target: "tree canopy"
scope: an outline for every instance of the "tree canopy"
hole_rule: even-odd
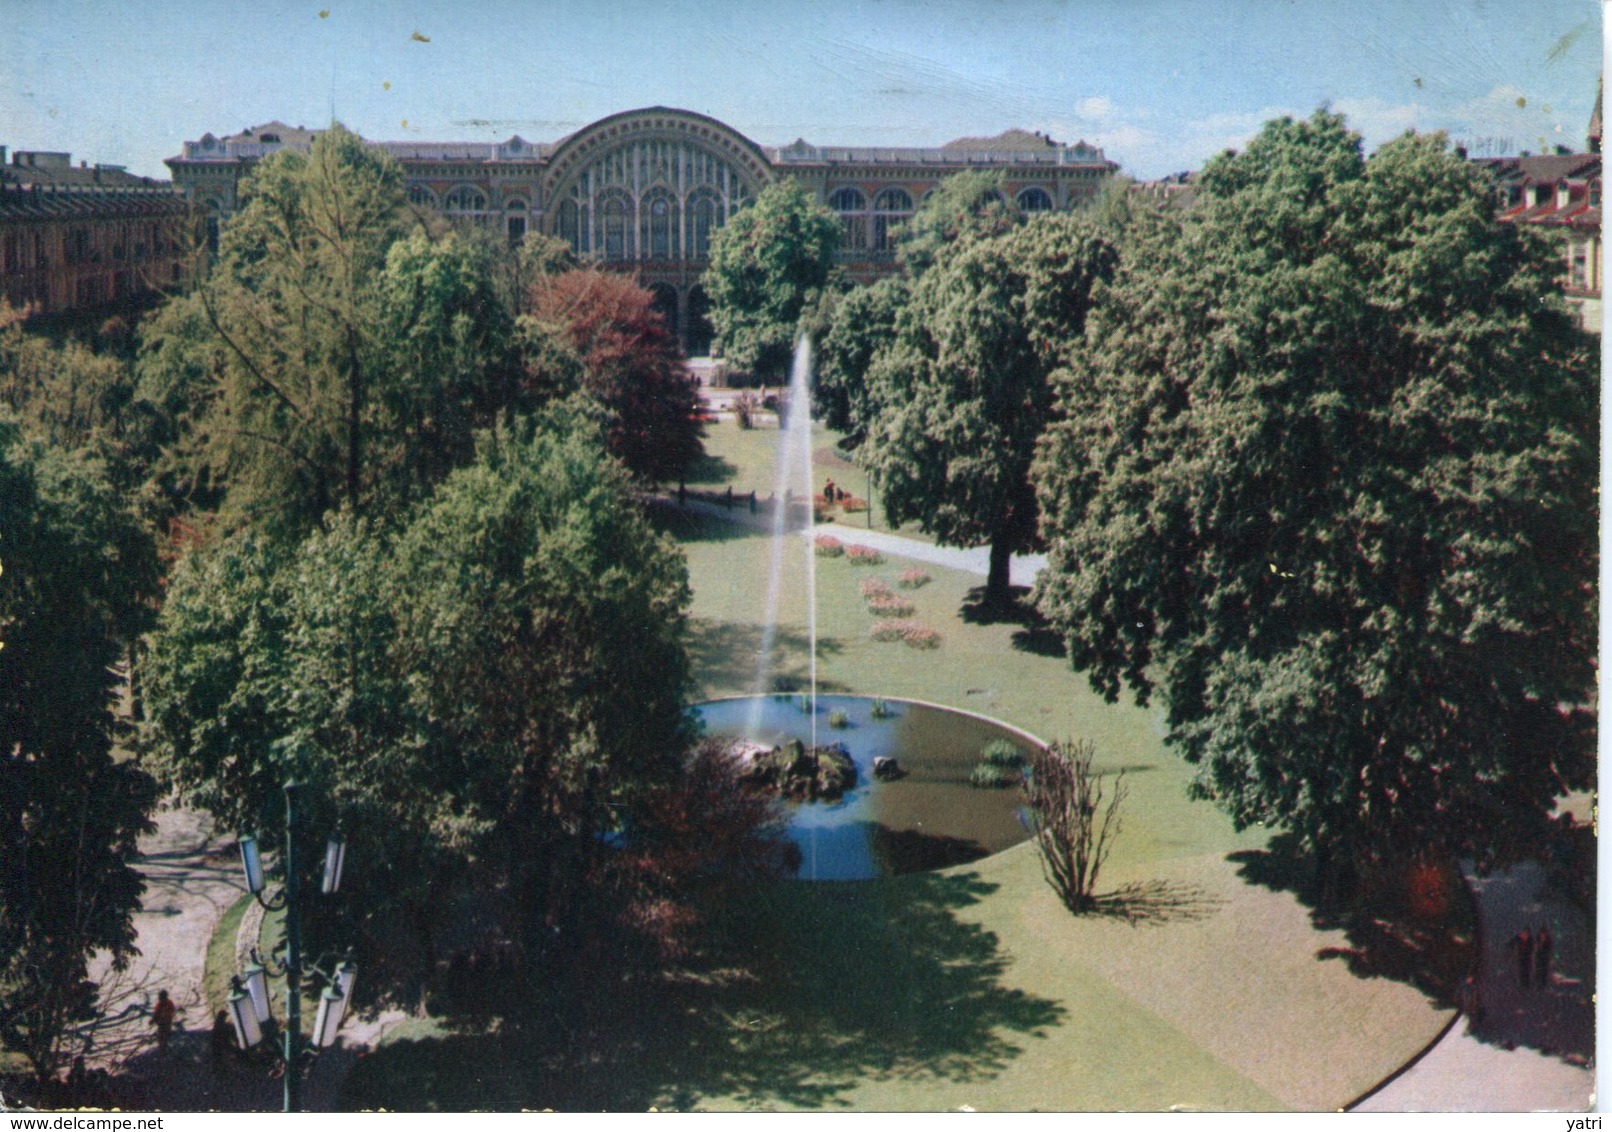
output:
[[[710,318],[725,357],[742,370],[774,380],[788,372],[801,317],[815,297],[833,278],[835,254],[840,242],[840,222],[833,212],[821,205],[796,180],[786,179],[765,187],[751,206],[737,213],[712,237],[709,266],[702,280],[711,301]]]
[[[21,439],[15,421],[0,415],[0,1045],[24,1053],[41,1079],[56,1070],[66,1029],[93,1013],[96,987],[87,981],[87,961],[98,949],[109,952],[113,970],[123,970],[135,951],[132,917],[145,884],[131,864],[156,799],[155,781],[135,763],[113,758],[113,742],[122,735],[114,706],[119,679],[114,670],[148,620],[157,574],[153,544],[97,462],[85,455],[46,451]]]
[[[478,459],[450,475],[394,533],[344,514],[293,548],[245,531],[187,559],[173,581],[148,661],[149,749],[191,799],[237,829],[259,829],[272,849],[280,785],[291,773],[310,785],[310,823],[341,821],[364,853],[345,903],[364,909],[366,937],[393,940],[387,954],[427,961],[450,908],[478,899],[512,939],[539,948],[550,927],[570,923],[590,889],[603,835],[624,826],[654,792],[675,779],[693,739],[684,706],[690,676],[682,639],[688,591],[682,559],[642,518],[624,470],[607,456],[588,415],[569,407],[483,439]]]
[[[1036,441],[1048,423],[1053,401],[1048,379],[1066,343],[1081,335],[1094,285],[1113,270],[1117,253],[1085,217],[1062,213],[1046,216],[1001,236],[966,236],[947,246],[912,287],[911,298],[897,316],[895,337],[877,354],[869,370],[867,433],[861,457],[879,483],[887,516],[895,523],[914,520],[948,546],[990,545],[991,552],[986,599],[998,603],[1008,598],[1010,555],[1033,548],[1037,538],[1036,496],[1028,476]]]
[[[1356,865],[1454,849],[1491,861],[1537,838],[1558,794],[1592,781],[1596,557],[1596,346],[1573,328],[1555,288],[1556,265],[1528,234],[1493,221],[1490,185],[1438,135],[1399,137],[1368,159],[1340,116],[1320,112],[1307,121],[1272,121],[1243,153],[1216,158],[1201,173],[1199,202],[1188,213],[1138,216],[1123,267],[1099,301],[1084,348],[1056,378],[1061,414],[1041,446],[1035,471],[1050,562],[1038,592],[1042,610],[1066,635],[1072,661],[1111,700],[1126,686],[1144,703],[1156,688],[1168,707],[1169,741],[1200,768],[1193,789],[1227,809],[1239,827],[1263,822],[1288,829],[1340,880]]]
[[[1005,198],[1005,175],[999,170],[964,170],[943,179],[897,232],[898,251],[902,264],[914,276],[920,275],[932,265],[946,247],[966,237],[991,237],[1005,234],[1016,226],[1018,217]]]
[[[815,340],[813,406],[827,426],[848,435],[848,442],[860,443],[873,414],[867,376],[880,349],[895,336],[901,312],[911,296],[911,282],[903,275],[890,275],[868,285],[841,292],[828,291],[813,316]]]
[[[623,275],[592,269],[540,276],[532,288],[531,314],[524,322],[529,342],[534,334],[556,340],[573,356],[559,364],[580,374],[580,385],[608,411],[606,438],[609,450],[636,475],[651,483],[679,479],[703,456],[696,380],[687,368],[677,342],[653,304],[653,294]],[[548,342],[532,342],[528,355],[551,368],[556,365]]]
[[[180,392],[197,407],[180,447],[227,487],[226,505],[237,518],[300,533],[338,503],[356,511],[414,499],[469,454],[470,436],[518,389],[510,351],[511,317],[486,258],[452,233],[433,239],[409,225],[399,166],[338,125],[319,134],[307,155],[286,151],[262,161],[243,185],[244,205],[224,231],[219,262],[191,299],[170,304],[147,332],[141,379],[158,395]]]

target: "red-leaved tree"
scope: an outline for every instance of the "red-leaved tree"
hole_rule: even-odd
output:
[[[559,346],[579,373],[582,386],[608,410],[607,438],[610,451],[641,479],[658,482],[681,478],[703,454],[703,427],[698,417],[697,381],[686,367],[678,343],[653,305],[653,295],[628,277],[595,269],[580,269],[540,278],[530,292],[527,341]],[[548,368],[555,364],[552,352],[534,351]],[[552,375],[533,373],[531,378],[552,383]]]

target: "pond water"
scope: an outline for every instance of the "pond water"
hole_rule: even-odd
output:
[[[857,786],[838,801],[790,804],[788,835],[802,851],[801,879],[856,880],[941,868],[978,859],[1028,839],[1018,789],[978,789],[968,782],[987,742],[1005,738],[1026,749],[1030,742],[1019,733],[991,721],[941,708],[888,699],[886,719],[874,719],[872,699],[849,696],[818,696],[815,715],[818,744],[844,743],[857,767]],[[709,702],[696,707],[709,736],[775,746],[794,738],[810,745],[813,716],[803,709],[797,695],[749,697]],[[909,775],[896,781],[877,781],[871,772],[875,757],[895,756]],[[846,727],[830,726],[830,717],[844,712]]]

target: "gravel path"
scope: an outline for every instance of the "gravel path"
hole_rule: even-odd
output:
[[[849,545],[862,545],[911,560],[940,566],[983,577],[988,574],[989,547],[963,549],[939,546],[898,535],[859,527],[849,522],[831,521],[814,526],[813,534],[830,535]],[[736,496],[733,508],[700,499],[689,498],[681,505],[688,511],[719,518],[763,532],[772,531],[771,503],[762,500],[755,515],[749,512],[747,496]],[[1032,586],[1037,573],[1046,566],[1046,555],[1023,555],[1012,558],[1010,565],[1010,583],[1015,586]],[[660,497],[664,506],[678,506],[675,492]],[[805,535],[804,527],[794,522],[791,533]]]
[[[103,956],[92,965],[91,977],[101,980],[105,1015],[86,1035],[95,1092],[81,1100],[94,1106],[175,1111],[279,1111],[283,1086],[272,1054],[262,1048],[251,1056],[234,1053],[216,1063],[211,1052],[212,1018],[202,996],[207,947],[224,913],[245,893],[234,837],[211,836],[209,816],[193,810],[172,807],[157,814],[155,831],[142,840],[138,867],[148,882],[141,911],[134,916],[139,952],[125,972],[112,972]],[[341,1084],[360,1050],[403,1017],[395,1010],[369,1020],[349,1019],[338,1047],[321,1055],[308,1074],[303,1092],[304,1107],[316,1111],[333,1109]],[[159,989],[167,989],[180,1010],[168,1051],[157,1050],[149,1012]]]

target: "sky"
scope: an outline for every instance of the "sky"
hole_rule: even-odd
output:
[[[1134,178],[1149,179],[1193,168],[1226,147],[1240,147],[1270,118],[1328,107],[1344,113],[1370,149],[1407,129],[1444,130],[1476,156],[1582,147],[1604,55],[1599,0],[642,0],[306,0],[139,0],[0,0],[0,146],[57,150],[159,178],[183,141],[275,120],[316,128],[335,119],[375,140],[555,140],[608,114],[656,104],[696,111],[722,120],[760,144],[929,146],[1017,127],[1098,146]]]

